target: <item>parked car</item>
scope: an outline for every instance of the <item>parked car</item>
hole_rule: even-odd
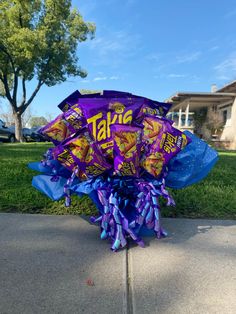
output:
[[[38,132],[41,127],[42,129],[42,126],[37,126],[39,127],[33,127],[31,130],[31,135],[30,135],[32,140],[38,142],[43,142],[48,141],[48,139],[40,133]]]
[[[22,132],[24,141],[28,142],[31,141],[32,141],[31,134],[32,133],[31,129],[27,128],[22,128]],[[14,135],[15,133],[15,126],[12,126],[8,128]]]
[[[7,127],[6,126],[5,122],[0,119],[0,141],[4,141],[14,143],[15,141],[15,132],[10,129]]]
[[[42,127],[40,126],[36,127],[34,127],[30,129],[31,128],[24,128],[22,129],[23,137],[24,141],[27,142],[33,142],[31,141],[39,142],[43,142],[47,141],[46,137],[45,137],[37,131]],[[15,126],[10,126],[9,129],[14,135],[15,133]]]
[[[32,130],[28,128],[23,128],[22,130],[24,141],[28,142],[32,141],[32,136],[31,138]]]

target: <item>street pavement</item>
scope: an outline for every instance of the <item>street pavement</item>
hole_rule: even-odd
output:
[[[99,228],[91,225],[81,217],[75,216],[58,216],[15,214],[0,214],[0,314],[75,313],[101,313],[105,314],[128,313],[144,313],[203,314],[214,313],[236,314],[236,221],[197,220],[183,219],[163,219],[162,224],[169,234],[167,238],[159,240],[152,238],[144,238],[147,247],[143,249],[129,242],[128,250],[123,250],[116,253],[111,253],[109,241],[101,241],[99,237]]]

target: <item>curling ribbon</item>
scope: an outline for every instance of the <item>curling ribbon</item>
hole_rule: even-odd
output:
[[[64,186],[65,202],[65,206],[68,207],[71,205],[71,189],[70,189],[78,172],[78,168],[76,168],[73,172],[70,178],[69,177],[65,185]]]

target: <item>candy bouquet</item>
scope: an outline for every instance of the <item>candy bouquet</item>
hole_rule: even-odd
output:
[[[189,132],[182,132],[175,128],[172,121],[166,117],[171,105],[167,103],[162,103],[128,93],[113,91],[105,91],[101,93],[82,95],[76,91],[60,103],[58,107],[62,110],[61,114],[41,129],[41,133],[54,143],[54,147],[47,150],[43,161],[30,163],[29,167],[42,173],[34,177],[32,182],[33,186],[53,200],[58,200],[65,197],[66,206],[70,206],[71,194],[79,195],[88,194],[98,208],[98,216],[90,218],[91,222],[99,225],[101,229],[101,239],[111,239],[111,249],[115,251],[127,245],[127,238],[131,238],[143,248],[144,243],[141,237],[147,230],[152,230],[156,237],[160,238],[168,235],[161,225],[161,218],[159,201],[160,197],[165,198],[168,206],[174,206],[175,202],[165,187],[182,188],[197,182],[205,177],[214,165],[218,157],[216,152],[204,142]]]

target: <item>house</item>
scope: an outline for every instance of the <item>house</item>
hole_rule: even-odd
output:
[[[211,92],[178,92],[165,101],[172,103],[172,108],[170,113],[168,113],[168,117],[173,120],[176,127],[182,131],[187,130],[196,134],[207,141],[212,141],[214,145],[220,148],[236,149],[236,81],[234,81],[217,90],[216,85],[212,85]]]

